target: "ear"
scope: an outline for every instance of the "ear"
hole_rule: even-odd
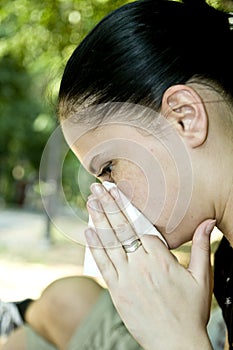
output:
[[[197,92],[189,86],[185,85],[175,85],[168,88],[165,92],[163,96],[161,112],[169,122],[171,122],[185,142],[189,147],[194,148],[199,146],[205,142],[207,136],[208,130],[208,119],[204,104],[201,98]]]

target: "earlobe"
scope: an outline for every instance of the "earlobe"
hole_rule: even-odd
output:
[[[187,145],[192,148],[198,147],[204,143],[206,139],[208,131],[208,119],[204,104],[201,98],[197,92],[192,88],[186,85],[174,85],[167,89],[163,96],[161,112],[169,122],[173,124],[177,131],[184,140]]]

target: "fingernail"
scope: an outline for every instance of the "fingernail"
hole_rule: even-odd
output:
[[[102,185],[97,183],[95,183],[91,185],[91,189],[93,193],[97,195],[97,196],[103,194],[105,191]]]
[[[208,235],[210,235],[216,223],[216,220],[213,220],[209,222],[205,230],[205,233]]]
[[[88,200],[87,204],[89,208],[93,210],[97,210],[100,211],[102,209],[100,204],[98,200],[93,198],[93,199]]]

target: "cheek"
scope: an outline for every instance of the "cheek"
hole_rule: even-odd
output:
[[[179,181],[174,173],[172,176],[166,176],[164,189],[161,185],[160,192],[160,197],[163,198],[163,202],[161,202],[157,219],[154,223],[156,225],[164,228],[166,232],[170,232],[174,230],[174,228],[178,225],[178,221],[180,221],[183,219],[184,213],[177,213],[179,202],[180,186]]]
[[[127,197],[138,209],[142,211],[145,206],[145,202],[147,197],[148,189],[148,182],[146,177],[144,173],[141,169],[134,165],[127,162],[123,162],[125,163],[120,165],[122,166],[117,166],[115,170],[113,171],[112,178],[119,188]]]
[[[141,180],[140,186],[135,189],[135,196],[133,197],[134,203],[154,225],[161,229],[165,233],[171,233],[176,229],[186,216],[189,208],[189,198],[187,198],[185,193],[183,194],[183,189],[175,168],[170,167],[167,171],[163,173],[163,177],[158,175],[153,178],[153,183],[148,183],[148,179],[144,177],[144,181]]]
[[[156,223],[158,219],[162,220],[163,224],[167,222],[171,211],[171,203],[174,202],[175,193],[174,180],[171,186],[172,190],[168,188],[169,183],[163,176],[154,170],[152,178],[144,173],[141,169],[135,166],[126,166],[116,167],[116,169],[112,175],[114,181],[120,189],[127,197],[151,222]]]
[[[187,208],[187,203],[181,203],[183,198],[179,198],[182,189],[176,167],[171,163],[164,165],[162,173],[158,166],[157,170],[153,167],[153,172],[145,174],[140,168],[126,162],[122,162],[120,167],[119,163],[113,174],[114,181],[116,182],[120,190],[127,196],[134,206],[138,208],[162,233],[173,232],[175,227],[178,227],[183,218]]]

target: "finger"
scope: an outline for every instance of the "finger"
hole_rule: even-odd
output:
[[[100,241],[102,246],[103,246],[108,255],[112,262],[115,266],[115,268],[119,268],[123,267],[123,265],[127,260],[126,256],[121,244],[118,239],[111,226],[99,201],[95,198],[91,198],[87,203],[87,207],[88,211],[91,216],[95,229],[99,239],[96,243],[97,245]],[[98,248],[98,246],[95,247]]]
[[[103,209],[101,204],[97,198],[95,197],[90,198],[92,199],[88,199],[87,204],[87,208],[92,220],[94,227],[96,231],[99,235],[100,240],[104,247],[116,247],[120,246],[120,243],[117,238],[116,235],[111,234],[112,229]]]
[[[109,284],[111,279],[113,280],[118,278],[118,274],[116,269],[114,265],[110,259],[105,249],[102,245],[100,240],[94,229],[89,228],[85,230],[85,235],[88,246],[97,265],[102,276],[107,284]]]
[[[154,269],[159,268],[157,269],[161,270],[161,266],[165,267],[167,266],[170,270],[169,266],[172,266],[175,262],[175,264],[179,264],[178,260],[171,252],[164,243],[158,236],[150,235],[143,235],[141,239],[142,243],[146,248],[147,252],[153,259],[156,263]]]
[[[125,244],[126,242],[131,241],[138,238],[138,237],[128,218],[125,214],[124,209],[120,208],[113,197],[111,195],[101,184],[95,184],[92,186],[92,190],[96,196],[97,195],[100,202],[104,210],[109,222],[114,230],[118,239],[121,244]]]
[[[188,270],[190,271],[196,280],[200,282],[206,281],[210,276],[210,235],[215,225],[216,220],[206,220],[198,226],[194,234],[193,239],[191,253],[190,261]]]
[[[132,226],[136,234],[139,238],[141,238],[145,235],[150,235],[159,237],[163,243],[167,246],[167,244],[163,236],[162,235],[155,227],[140,211],[135,208],[132,208],[131,203],[130,204],[128,200],[117,188],[113,188],[110,190],[110,194],[112,195],[116,202],[119,207],[132,224]],[[151,247],[146,245],[147,241],[148,240],[145,240],[145,244],[143,244],[144,248],[147,252],[151,250]],[[134,210],[131,214],[131,209],[136,209],[136,211]]]

